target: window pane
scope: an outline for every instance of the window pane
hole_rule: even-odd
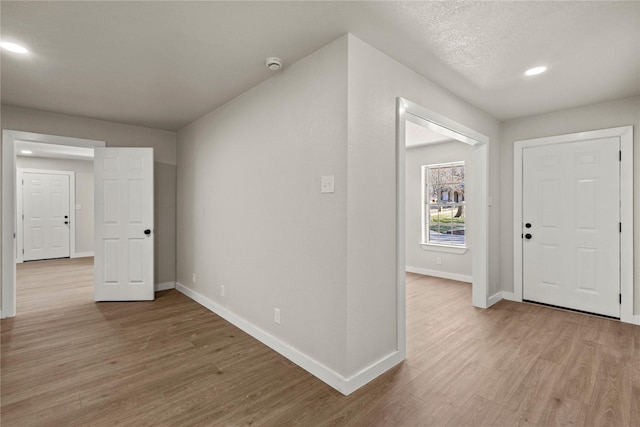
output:
[[[432,242],[432,232],[438,233],[439,227],[439,207],[435,205],[431,205],[429,210],[429,214],[427,226],[429,231],[429,235],[428,240]]]
[[[464,182],[464,166],[457,166],[453,168],[453,181],[456,183],[460,183]]]
[[[463,205],[456,206],[454,205],[440,205],[436,206],[432,205],[430,209],[429,238],[429,242],[452,245],[465,245],[465,209]]]
[[[452,219],[451,228],[452,244],[457,245],[465,245],[465,208],[463,205],[459,205],[452,210]]]
[[[434,185],[435,185],[439,182],[438,173],[439,170],[436,168],[428,168],[428,180],[429,184]]]
[[[424,185],[425,215],[424,220],[427,232],[423,239],[430,242],[447,245],[465,245],[465,187],[464,183],[465,169],[464,164],[450,165],[426,166],[425,181]]]
[[[431,217],[431,222],[429,234],[429,241],[435,243],[441,243],[448,244],[447,238],[448,236],[446,232],[446,219],[447,211],[446,206],[436,206],[431,209],[432,214]]]
[[[454,196],[453,201],[457,203],[460,203],[464,202],[464,185],[462,184],[455,184],[452,189],[453,191]]]
[[[444,184],[448,184],[452,182],[452,170],[454,170],[450,167],[445,167],[440,169],[440,182]]]
[[[453,229],[454,225],[453,220],[453,216],[457,208],[453,206],[447,206],[446,215],[446,225],[445,232],[447,236],[447,243],[449,244],[453,244]]]

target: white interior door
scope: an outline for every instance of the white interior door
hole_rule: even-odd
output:
[[[619,138],[598,139],[525,148],[523,152],[523,253],[523,299],[615,317],[620,317],[620,181]]]
[[[154,299],[154,271],[153,152],[153,148],[96,148],[94,160],[95,190],[95,244],[94,297],[95,301],[117,301],[150,300]]]
[[[70,186],[69,175],[44,173],[22,172],[21,177],[22,182],[23,222],[23,257],[24,261],[70,257],[70,215],[69,208]]]

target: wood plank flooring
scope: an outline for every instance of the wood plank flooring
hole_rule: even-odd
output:
[[[1,322],[1,426],[236,426],[253,425],[276,426],[508,426],[517,425],[640,426],[640,327],[601,318],[531,305],[502,301],[488,311],[472,308],[469,284],[411,274],[407,274],[407,314],[408,360],[346,398],[290,362],[175,290],[160,292],[154,302],[96,303],[92,301],[92,259],[27,262],[18,266],[18,317]]]

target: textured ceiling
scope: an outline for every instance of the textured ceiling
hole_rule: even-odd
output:
[[[33,51],[28,57],[2,53],[1,74],[1,103],[175,131],[273,75],[263,66],[266,56],[279,56],[289,65],[348,32],[499,119],[514,118],[640,94],[640,2],[303,2],[63,2],[1,1],[1,39],[21,42]],[[525,78],[522,71],[539,64],[549,65],[549,72],[533,78]]]

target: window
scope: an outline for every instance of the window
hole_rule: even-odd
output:
[[[465,162],[453,162],[453,163],[426,165],[422,166],[423,212],[422,217],[423,228],[422,244],[429,244],[464,247],[466,243],[465,234]]]

